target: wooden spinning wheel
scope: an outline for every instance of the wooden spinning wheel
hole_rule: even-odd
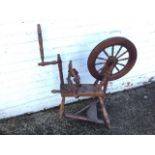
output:
[[[68,71],[67,84],[64,81],[62,62],[60,54],[57,55],[57,60],[53,61],[45,62],[44,59],[44,51],[43,46],[42,33],[40,24],[37,25],[38,34],[38,38],[40,51],[41,61],[39,64],[41,66],[51,65],[57,64],[59,73],[60,81],[60,90],[52,90],[52,93],[60,93],[62,98],[60,106],[60,117],[62,118],[63,116],[68,118],[75,119],[92,122],[96,123],[105,124],[110,129],[110,120],[106,109],[105,102],[106,91],[108,83],[108,81],[115,80],[122,77],[130,71],[134,65],[136,61],[137,57],[137,53],[136,48],[132,42],[125,38],[121,37],[115,37],[105,40],[100,43],[93,49],[88,58],[87,65],[88,63],[88,69],[90,73],[96,80],[93,84],[80,84],[80,77],[79,73],[73,66],[70,60],[68,67]],[[90,103],[90,104],[73,114],[69,114],[65,112],[65,97],[79,97],[81,96],[97,97],[99,100],[100,109],[98,109],[95,102]],[[101,113],[101,118],[98,117],[98,111],[102,112]],[[84,111],[86,115],[81,115]]]

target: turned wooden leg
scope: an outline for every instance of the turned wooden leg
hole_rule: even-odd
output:
[[[60,107],[60,118],[62,118],[64,114],[64,110],[65,102],[65,97],[62,97],[62,99]]]
[[[99,97],[100,104],[103,118],[104,121],[106,126],[109,128],[111,127],[110,122],[110,120],[105,106],[104,98],[103,97]]]

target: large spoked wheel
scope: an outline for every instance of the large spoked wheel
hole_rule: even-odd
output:
[[[119,78],[120,78],[126,74],[131,70],[135,63],[137,58],[137,51],[135,46],[132,42],[125,38],[121,37],[114,37],[103,41],[96,46],[89,55],[87,65],[88,65],[88,69],[90,73],[94,78],[98,80],[102,80],[103,78],[103,72],[104,66],[107,60],[113,58],[111,59],[115,59],[117,63],[116,64],[113,69],[111,76],[109,80],[115,80]]]

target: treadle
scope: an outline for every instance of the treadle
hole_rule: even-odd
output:
[[[104,123],[103,120],[99,119],[97,115],[97,112],[96,103],[93,102],[91,103],[75,113],[76,114],[71,114],[65,113],[64,116],[68,118],[75,119],[80,119],[80,120],[92,122],[97,123],[103,124]],[[82,116],[81,113],[85,113],[85,116]]]

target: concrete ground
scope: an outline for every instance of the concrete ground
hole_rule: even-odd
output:
[[[40,135],[44,134],[53,135],[57,135],[61,134],[66,135],[139,135],[141,134],[146,135],[150,135],[155,134],[155,83],[153,83],[148,85],[134,89],[113,94],[108,94],[106,101],[107,110],[109,114],[111,122],[112,128],[108,129],[101,125],[66,119],[60,120],[59,117],[59,109],[55,108],[40,112],[32,114],[20,116],[8,119],[0,120],[0,134],[23,135]],[[71,112],[84,106],[88,104],[92,100],[88,100],[80,101],[76,103],[65,106],[67,111]]]

